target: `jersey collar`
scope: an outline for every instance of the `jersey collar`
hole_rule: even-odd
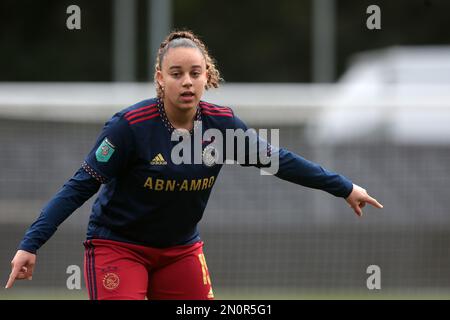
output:
[[[158,98],[157,101],[157,106],[160,116],[165,127],[166,127],[170,134],[175,130],[175,128],[170,122],[165,111],[164,106],[162,99]],[[196,110],[195,121],[194,127],[189,131],[191,135],[195,132],[194,131],[198,126],[201,121],[202,121],[201,112],[200,106],[197,106]]]

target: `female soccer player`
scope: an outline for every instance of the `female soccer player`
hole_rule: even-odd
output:
[[[201,100],[204,90],[219,85],[220,75],[205,46],[196,35],[188,31],[171,32],[160,45],[155,66],[155,83],[158,97],[140,102],[117,113],[106,123],[95,145],[77,172],[49,202],[26,233],[12,262],[12,270],[6,288],[10,288],[16,279],[31,279],[36,260],[36,252],[53,234],[61,223],[104,185],[93,206],[85,243],[85,279],[90,299],[213,299],[213,292],[197,226],[203,214],[213,185],[222,166],[206,157],[201,164],[174,163],[170,153],[177,143],[170,138],[176,129],[184,129],[188,136],[193,133],[196,125],[201,124],[202,130],[217,129],[221,132],[248,128],[229,107],[214,105]],[[368,203],[378,208],[383,207],[363,189],[343,176],[326,170],[320,166],[284,149],[276,149],[279,168],[275,175],[280,178],[304,186],[323,190],[346,200],[356,213],[361,217],[363,207]],[[200,143],[204,155],[212,142],[205,139]],[[242,165],[263,166],[260,161],[251,164],[247,153]]]

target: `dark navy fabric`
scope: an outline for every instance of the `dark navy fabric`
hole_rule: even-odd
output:
[[[138,103],[115,114],[105,125],[94,146],[77,172],[50,201],[43,209],[39,217],[28,230],[19,248],[34,253],[49,239],[64,220],[102,187],[93,206],[87,232],[87,239],[100,238],[137,244],[160,248],[193,243],[200,240],[197,225],[204,213],[212,188],[223,164],[174,164],[171,159],[171,151],[179,143],[170,139],[174,129],[168,120],[161,101],[157,99],[149,99]],[[347,197],[352,190],[353,183],[343,176],[330,171],[287,150],[268,146],[263,150],[279,154],[279,170],[275,175],[280,178],[303,186],[324,190],[338,197]],[[202,132],[208,129],[218,129],[225,137],[227,129],[238,129],[247,130],[247,126],[236,116],[230,108],[215,105],[202,101],[197,109],[196,119],[202,127]],[[244,166],[264,167],[257,156],[257,163],[249,163],[249,145],[254,142],[249,138],[245,148],[246,156],[245,161],[239,163]],[[214,139],[201,141],[202,150],[213,144]],[[192,144],[191,159],[193,159],[195,148]]]

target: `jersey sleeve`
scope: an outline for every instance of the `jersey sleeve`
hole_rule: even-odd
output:
[[[234,161],[238,162],[242,166],[254,166],[260,168],[268,167],[271,165],[262,159],[271,156],[273,148],[265,139],[258,135],[256,131],[248,128],[246,124],[238,117],[234,114],[234,128],[235,132],[234,149]],[[245,139],[236,138],[240,135],[245,137]]]
[[[353,184],[349,179],[344,176],[326,169],[318,164],[308,160],[288,150],[270,145],[266,140],[260,137],[253,131],[245,146],[245,161],[239,163],[244,166],[254,166],[259,168],[270,167],[270,163],[262,162],[260,158],[263,155],[270,158],[277,157],[278,161],[278,170],[274,175],[279,178],[296,184],[311,188],[323,190],[337,197],[347,198],[353,188]],[[234,117],[235,125],[235,129],[241,129],[245,131],[248,129],[245,123],[235,115]],[[248,161],[253,157],[257,161]]]
[[[134,139],[128,121],[122,117],[115,115],[106,123],[102,131],[98,137],[96,143],[83,162],[82,167],[87,173],[98,181],[103,184],[107,183],[118,175],[127,165],[131,158],[134,148]]]
[[[133,137],[127,121],[116,114],[106,123],[94,146],[85,159],[80,169],[75,174],[47,204],[42,210],[40,215],[36,221],[30,226],[19,246],[19,249],[34,253],[55,233],[59,225],[86,201],[98,191],[102,183],[106,183],[118,175],[121,170],[125,167],[130,158],[133,148]]]
[[[34,254],[56,231],[59,225],[86,201],[90,198],[97,192],[101,185],[97,180],[93,178],[84,170],[80,168],[71,179],[67,181],[58,193],[46,204],[38,218],[29,228],[19,246],[18,249],[27,251]]]

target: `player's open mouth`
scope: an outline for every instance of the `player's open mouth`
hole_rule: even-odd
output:
[[[195,95],[194,93],[190,92],[183,92],[181,95],[181,100],[186,101],[192,101],[194,99]]]

